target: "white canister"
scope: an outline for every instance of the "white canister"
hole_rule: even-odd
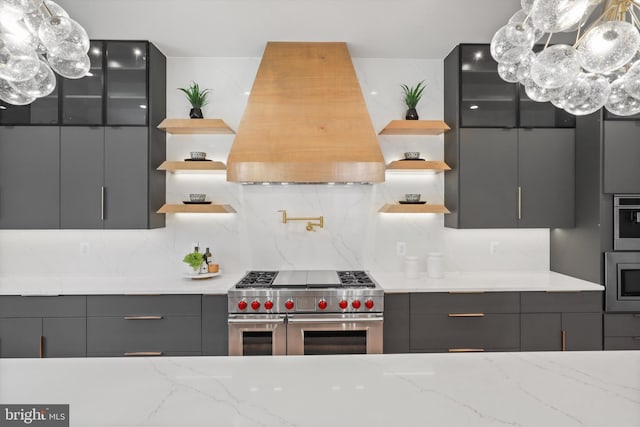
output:
[[[444,262],[443,253],[433,252],[428,254],[427,261],[427,266],[428,276],[431,278],[444,278]]]
[[[420,262],[419,257],[415,256],[406,256],[404,262],[404,268],[405,276],[409,279],[416,279],[419,277],[420,269]]]

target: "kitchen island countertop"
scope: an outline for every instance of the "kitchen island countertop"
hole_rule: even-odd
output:
[[[379,426],[555,426],[634,427],[640,425],[640,351],[616,352],[482,353],[452,354],[413,354],[391,355],[158,358],[0,359],[0,403],[5,404],[70,404],[70,425],[87,427],[100,426],[295,426],[299,427],[324,426],[374,427]]]

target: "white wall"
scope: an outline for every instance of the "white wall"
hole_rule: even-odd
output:
[[[390,271],[402,270],[402,257],[396,256],[396,242],[406,242],[408,255],[423,256],[432,251],[444,252],[447,271],[511,270],[547,270],[549,265],[549,230],[453,230],[443,228],[443,215],[378,214],[377,209],[385,203],[397,201],[407,192],[420,192],[428,202],[442,202],[444,176],[423,174],[388,174],[385,184],[360,186],[293,185],[247,186],[225,182],[225,175],[167,175],[167,202],[179,203],[189,192],[205,192],[216,202],[232,204],[238,214],[168,214],[166,228],[154,230],[114,231],[91,230],[0,231],[0,275],[54,275],[67,276],[98,275],[177,276],[187,270],[181,259],[194,243],[209,247],[225,271],[241,271],[251,268],[363,268]],[[223,118],[234,130],[238,127],[259,62],[259,58],[168,58],[168,93],[167,116],[186,117],[190,106],[176,88],[188,86],[192,80],[214,91],[204,116]],[[442,119],[443,103],[443,68],[440,60],[400,60],[355,58],[354,63],[375,129],[381,130],[389,120],[403,118],[400,84],[426,80],[427,88],[418,109],[421,118]],[[179,160],[188,157],[189,151],[206,151],[211,159],[225,161],[233,139],[233,135],[193,136],[167,135],[167,159]],[[425,158],[443,159],[443,136],[380,136],[380,143],[387,162],[401,158],[403,151],[420,151]],[[281,224],[279,209],[286,209],[290,216],[325,216],[325,228],[314,232],[305,232],[304,223]],[[491,242],[498,242],[494,255],[489,250]]]

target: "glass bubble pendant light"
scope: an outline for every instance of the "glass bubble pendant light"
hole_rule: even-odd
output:
[[[498,73],[506,82],[518,81],[533,100],[538,102],[549,101],[555,106],[575,115],[591,114],[603,107],[616,115],[627,115],[640,113],[640,21],[640,0],[521,0],[522,10],[516,11],[507,25],[497,31],[492,41],[492,55],[498,63]],[[523,48],[529,46],[523,32],[514,32],[513,23],[533,31],[534,40],[540,39],[541,33],[548,33],[544,48],[535,55],[531,46],[523,53]],[[555,32],[571,32],[575,30],[575,40],[573,44],[552,44],[552,37]]]
[[[64,9],[52,0],[0,0],[0,99],[7,103],[17,105],[26,105],[38,98],[50,95],[55,88],[56,80],[54,71],[66,78],[80,78],[86,75],[90,68],[90,60],[87,54],[90,41],[85,29],[70,17]]]

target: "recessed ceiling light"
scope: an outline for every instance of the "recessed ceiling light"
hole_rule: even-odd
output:
[[[479,106],[477,105],[472,105],[468,108],[471,110],[475,110],[479,109]]]
[[[378,94],[378,92],[374,90],[375,91],[371,91],[370,94],[374,96]]]

